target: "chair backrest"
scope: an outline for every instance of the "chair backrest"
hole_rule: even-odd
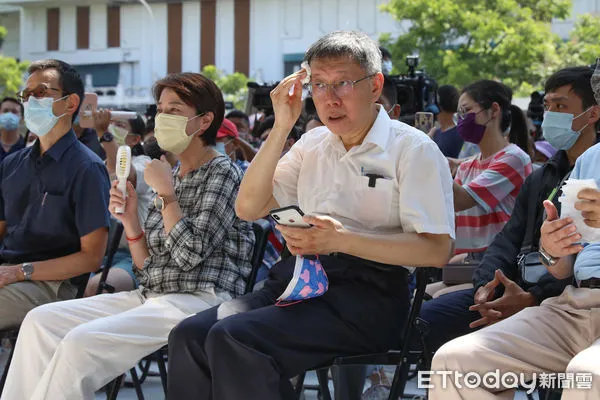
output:
[[[253,222],[253,229],[255,237],[255,244],[253,254],[251,260],[252,269],[247,281],[246,289],[246,293],[251,292],[255,284],[256,277],[261,266],[268,241],[269,234],[272,230],[272,227],[268,220],[264,219],[260,219]]]
[[[107,248],[105,255],[104,265],[102,269],[101,278],[98,287],[97,294],[100,294],[106,291],[111,293],[114,292],[114,288],[106,284],[106,280],[110,269],[112,266],[114,256],[118,249],[124,231],[124,227],[118,220],[111,218],[111,224],[109,228],[109,232]]]

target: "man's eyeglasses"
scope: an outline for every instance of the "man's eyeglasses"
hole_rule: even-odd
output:
[[[64,92],[60,89],[54,88],[43,85],[40,85],[35,88],[30,90],[29,89],[25,89],[18,93],[17,94],[17,99],[22,103],[28,100],[30,96],[34,96],[36,98],[41,99],[39,98],[49,97],[48,94],[49,91]]]
[[[330,86],[336,96],[340,98],[347,96],[353,91],[355,85],[362,81],[372,77],[377,74],[371,74],[357,80],[346,80],[329,84],[327,83],[316,82],[312,82],[307,85],[308,90],[310,95],[314,98],[325,96]]]

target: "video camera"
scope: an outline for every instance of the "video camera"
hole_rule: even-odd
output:
[[[276,87],[279,82],[272,84],[259,84],[255,82],[247,82],[248,91],[248,95],[245,112],[249,115],[255,113],[256,111],[263,112],[267,116],[273,115],[273,108],[270,96],[270,92]]]
[[[529,102],[527,113],[527,117],[531,119],[534,126],[535,127],[534,140],[540,140],[542,136],[542,130],[541,126],[543,121],[544,111],[544,98],[545,94],[544,91],[534,91],[531,95],[530,104]]]
[[[406,64],[408,68],[408,74],[389,76],[395,84],[397,93],[397,101],[401,108],[400,120],[413,126],[415,113],[432,110],[431,106],[435,106],[437,101],[437,91],[438,85],[436,80],[422,71],[417,70],[419,63],[419,56],[407,56],[406,60]]]

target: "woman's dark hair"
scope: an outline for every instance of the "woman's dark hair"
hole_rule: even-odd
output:
[[[437,94],[438,96],[438,105],[441,111],[452,113],[456,113],[458,108],[458,103],[460,95],[459,91],[455,86],[451,85],[443,85],[438,88]]]
[[[72,121],[74,121],[78,114],[82,102],[84,98],[84,84],[78,72],[69,63],[54,59],[48,59],[36,61],[30,64],[27,70],[29,74],[49,69],[54,69],[58,71],[60,88],[63,92],[64,95],[76,94],[79,98],[80,102],[78,107],[72,116]]]
[[[500,128],[503,133],[510,128],[509,137],[510,142],[522,146],[518,143],[527,143],[528,133],[527,125],[521,109],[517,107],[511,107],[512,95],[512,90],[502,83],[491,80],[480,80],[464,88],[462,92],[470,97],[484,109],[489,109],[495,101],[500,106],[501,112]],[[527,153],[527,144],[524,149]],[[514,142],[511,138],[519,142]]]
[[[176,73],[168,75],[155,83],[153,90],[154,98],[158,102],[161,94],[164,89],[170,89],[174,91],[184,103],[196,109],[198,115],[208,112],[212,112],[214,116],[213,120],[210,126],[200,137],[206,145],[215,145],[217,132],[223,121],[225,112],[225,106],[221,90],[216,85],[213,81],[198,73]]]
[[[522,109],[515,105],[511,105],[510,108],[512,118],[511,127],[510,131],[508,136],[509,142],[515,144],[528,154],[532,153],[531,152],[530,145],[531,145],[529,131],[527,125],[527,121],[524,113]]]

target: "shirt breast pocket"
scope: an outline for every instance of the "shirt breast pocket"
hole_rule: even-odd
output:
[[[354,214],[351,218],[356,220],[368,228],[373,229],[384,226],[390,225],[394,187],[394,182],[390,179],[380,178],[376,179],[374,187],[369,186],[370,178],[365,176],[355,177],[351,190],[348,197],[351,203],[351,209]]]
[[[60,236],[65,230],[66,225],[74,224],[74,214],[71,210],[68,196],[61,193],[56,193],[46,192],[41,195],[36,212],[32,213],[33,219],[31,229],[36,232],[43,235]]]

